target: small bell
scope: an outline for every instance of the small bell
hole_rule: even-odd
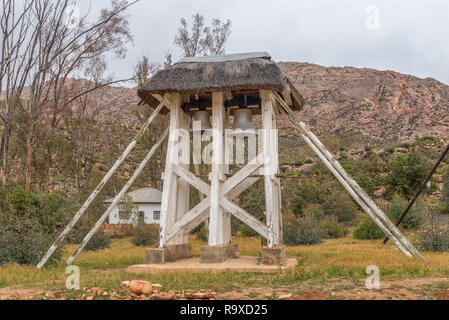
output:
[[[193,121],[196,121],[201,123],[199,130],[204,130],[211,129],[212,127],[210,120],[209,112],[205,110],[198,110],[200,111],[196,111],[194,117]],[[193,131],[198,130],[198,128],[195,128],[195,125],[192,130]]]
[[[255,134],[256,130],[253,124],[252,119],[252,112],[250,109],[246,108],[240,108],[234,112],[234,119],[233,130],[237,133],[242,132],[246,133]]]

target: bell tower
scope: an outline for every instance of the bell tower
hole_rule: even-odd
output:
[[[171,72],[164,70],[155,75],[138,93],[146,101],[145,94],[165,105],[169,112],[170,121],[166,163],[163,175],[163,192],[161,210],[160,247],[147,250],[147,263],[162,263],[192,256],[187,234],[203,222],[208,228],[208,245],[201,247],[201,263],[222,262],[227,259],[239,256],[237,245],[232,243],[231,216],[235,217],[246,224],[267,240],[267,245],[263,250],[263,264],[285,264],[286,255],[282,240],[281,191],[279,178],[278,143],[276,120],[279,108],[273,94],[280,93],[298,110],[302,102],[299,93],[292,95],[291,91],[295,90],[287,81],[278,67],[265,52],[247,54],[206,57],[185,58],[173,66]],[[260,180],[264,182],[266,223],[261,222],[237,204],[236,200],[240,194]],[[176,90],[157,92],[151,87],[155,84],[168,81],[175,82],[189,77],[189,83],[171,83]],[[189,204],[190,187],[200,191],[200,202],[194,206]],[[201,141],[208,141],[209,145],[204,148],[195,147],[195,135],[201,135]],[[260,129],[256,130],[253,121],[255,115],[261,119]],[[205,175],[201,175],[198,168],[200,164],[209,171]]]

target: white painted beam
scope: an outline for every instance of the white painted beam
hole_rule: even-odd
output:
[[[165,105],[161,102],[141,128],[133,140],[128,146],[122,154],[117,160],[112,167],[97,186],[78,211],[63,231],[57,238],[53,244],[37,265],[37,269],[41,269],[45,264],[57,248],[64,240],[68,234],[78,221],[84,214],[89,206],[106,184],[126,158],[132,150],[138,141],[145,132],[164,106]]]

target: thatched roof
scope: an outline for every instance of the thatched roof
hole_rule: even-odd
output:
[[[152,106],[157,105],[158,101],[150,94],[161,94],[169,92],[178,92],[182,94],[200,94],[209,93],[213,91],[245,91],[263,89],[268,89],[280,92],[291,92],[293,105],[293,109],[300,110],[302,106],[302,97],[272,59],[269,54],[265,52],[251,53],[185,58],[168,68],[160,71],[153,76],[147,83],[138,90],[138,94],[140,98]]]

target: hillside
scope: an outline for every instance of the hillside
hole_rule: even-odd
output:
[[[371,144],[393,143],[414,141],[418,137],[430,135],[445,138],[449,136],[449,86],[431,78],[422,79],[392,71],[380,71],[372,69],[348,67],[325,67],[309,63],[293,62],[280,62],[279,66],[295,85],[305,99],[305,105],[300,117],[319,135],[334,135],[340,137],[353,137]],[[101,118],[105,120],[119,120],[131,126],[137,123],[129,105],[135,105],[139,100],[135,89],[115,86],[109,86],[105,91],[103,112]],[[280,119],[279,124],[281,131],[291,131],[288,121]]]
[[[335,134],[342,136],[362,135],[372,142],[394,142],[413,141],[418,137],[429,135],[441,137],[448,137],[449,131],[449,86],[431,78],[422,79],[409,75],[402,74],[392,71],[379,71],[374,69],[347,67],[325,67],[309,63],[287,62],[278,63],[305,99],[305,106],[301,116],[304,121],[310,125],[317,134]]]

